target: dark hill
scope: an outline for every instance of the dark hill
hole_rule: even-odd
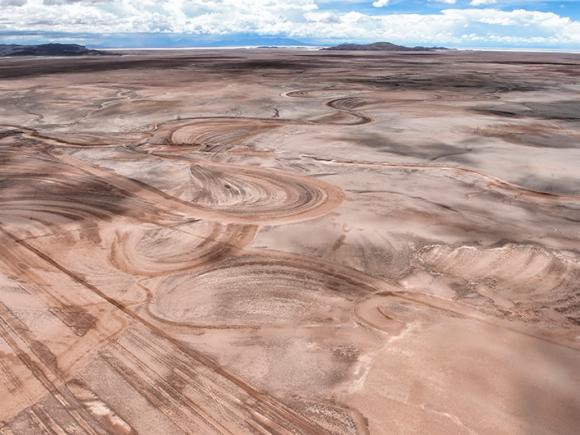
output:
[[[89,49],[83,46],[75,44],[69,44],[49,43],[51,44],[31,45],[0,44],[0,57],[11,56],[88,56],[103,55],[108,54],[103,52]]]
[[[445,47],[424,47],[420,46],[412,47],[408,47],[394,44],[387,42],[375,42],[377,43],[363,44],[344,43],[333,47],[322,48],[325,50],[350,51],[424,51],[447,50]]]

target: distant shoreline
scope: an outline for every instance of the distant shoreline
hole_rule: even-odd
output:
[[[217,47],[199,46],[192,46],[188,47],[169,47],[145,48],[95,48],[102,51],[176,51],[199,50],[225,50],[248,49],[262,49],[266,50],[283,49],[292,49],[310,51],[318,51],[329,46],[274,46],[270,47],[258,46],[221,46]],[[498,47],[472,48],[468,47],[462,48],[457,48],[451,47],[450,52],[465,51],[498,52],[511,52],[534,53],[545,53],[580,54],[580,48],[574,49],[540,48],[496,48]]]
[[[564,53],[575,54],[580,54],[580,48],[572,49],[543,48],[458,48],[454,50],[461,51],[475,51],[498,52],[514,52],[537,53],[559,53],[566,54]]]
[[[260,46],[218,46],[214,47],[204,46],[179,47],[147,48],[98,48],[98,50],[107,51],[176,51],[199,50],[219,50],[224,49],[224,50],[247,49],[298,49],[312,51],[320,50],[324,46],[269,46],[267,47],[259,45]]]

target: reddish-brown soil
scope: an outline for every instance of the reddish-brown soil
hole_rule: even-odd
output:
[[[304,434],[576,434],[580,425],[580,86],[578,55],[517,53],[341,53],[277,50],[138,52],[102,58],[48,59],[3,59],[0,66],[0,434],[74,433],[157,434],[271,433]]]

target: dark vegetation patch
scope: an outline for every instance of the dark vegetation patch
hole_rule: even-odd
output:
[[[580,100],[560,100],[562,101],[548,102],[550,103],[542,102],[532,102],[524,103],[532,112],[534,117],[549,119],[572,120],[580,120]]]
[[[472,159],[465,155],[474,152],[472,146],[456,146],[443,143],[431,143],[419,145],[413,145],[398,143],[388,139],[381,135],[376,133],[368,133],[346,138],[338,138],[338,140],[343,140],[367,147],[378,151],[384,153],[399,155],[405,157],[412,157],[424,160],[433,161],[445,160],[465,164],[472,163]]]
[[[540,85],[524,81],[498,77],[495,75],[475,75],[473,74],[465,75],[457,74],[440,75],[429,77],[421,76],[417,74],[392,75],[388,76],[352,79],[347,81],[354,83],[381,88],[400,88],[416,90],[437,91],[468,89],[476,90],[482,93],[498,93],[518,91],[523,92],[534,91],[542,89]]]
[[[554,195],[558,195],[562,194],[567,195],[573,195],[580,194],[580,178],[554,175],[550,177],[546,177],[537,175],[530,175],[520,178],[515,182],[518,184],[529,189]]]
[[[571,121],[580,120],[580,101],[574,100],[562,100],[564,101],[544,102],[526,102],[515,105],[511,104],[502,104],[481,106],[471,109],[475,112],[497,116],[512,117],[528,117],[547,120],[569,120]]]
[[[63,59],[45,59],[14,61],[7,63],[0,63],[0,79],[27,78],[39,76],[58,74],[69,74],[103,72],[122,70],[161,70],[165,71],[173,69],[189,67],[204,67],[211,71],[220,71],[224,61],[235,63],[240,57],[195,56],[153,57],[129,57],[119,56],[112,58],[85,58]]]
[[[568,134],[559,132],[558,129],[551,127],[545,127],[541,125],[535,126],[511,124],[505,124],[505,125],[494,127],[474,129],[474,134],[483,137],[491,137],[498,138],[504,141],[523,146],[538,148],[573,149],[580,148],[580,144],[575,137],[572,137]]]

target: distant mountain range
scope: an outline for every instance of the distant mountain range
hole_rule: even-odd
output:
[[[323,50],[352,51],[425,51],[448,50],[448,48],[442,47],[425,47],[421,46],[409,47],[394,44],[387,42],[374,42],[376,43],[364,44],[344,43],[336,46],[323,48]]]
[[[30,45],[10,44],[0,44],[0,57],[13,56],[90,56],[109,55],[113,53],[90,49],[82,45],[74,44],[47,43],[49,44]],[[448,50],[446,47],[424,47],[420,46],[410,47],[402,46],[387,42],[375,42],[377,43],[364,44],[345,43],[331,47],[322,48],[322,50],[349,51],[425,51]],[[281,39],[272,39],[268,42],[277,42],[282,44],[260,46],[260,48],[271,48],[284,47],[289,42],[299,43],[298,41]],[[213,46],[207,40],[208,46]],[[204,47],[204,44],[199,45]]]
[[[51,44],[32,45],[0,44],[0,57],[13,56],[86,56],[105,55],[106,53],[100,51],[89,49],[81,45],[73,44],[69,44],[49,43]]]

